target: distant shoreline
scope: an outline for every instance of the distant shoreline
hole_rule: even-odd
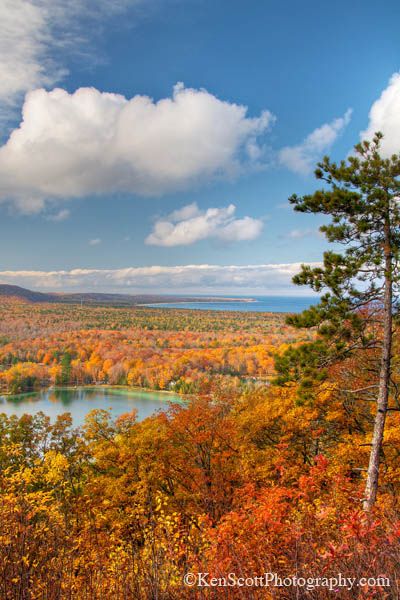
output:
[[[150,306],[168,304],[180,304],[203,303],[209,304],[212,303],[251,303],[258,302],[258,300],[251,298],[243,298],[221,297],[209,297],[211,298],[203,297],[192,297],[194,298],[175,299],[167,298],[158,300],[153,302],[136,304],[136,306]]]
[[[299,313],[320,301],[318,297],[271,296],[262,296],[253,298],[249,297],[228,297],[220,298],[215,297],[189,298],[171,301],[166,298],[158,298],[157,301],[142,303],[137,308],[158,310],[215,311],[223,312],[272,313],[278,314]]]

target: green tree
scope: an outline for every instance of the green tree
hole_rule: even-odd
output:
[[[67,385],[70,383],[71,375],[71,360],[72,358],[70,352],[65,352],[61,360],[61,372],[57,382],[58,385]]]
[[[386,417],[388,412],[391,386],[393,326],[399,293],[400,207],[400,154],[385,158],[381,156],[382,133],[377,133],[372,141],[365,141],[355,146],[355,154],[338,164],[325,157],[315,172],[316,178],[324,183],[324,188],[303,197],[293,195],[289,200],[297,212],[330,215],[330,222],[320,228],[329,242],[335,243],[335,250],[324,253],[322,266],[302,265],[301,272],[292,279],[297,285],[308,285],[315,291],[323,294],[319,303],[300,314],[289,318],[289,323],[297,327],[316,328],[317,334],[315,341],[291,348],[282,356],[275,359],[279,382],[299,380],[300,398],[304,400],[311,398],[314,385],[326,377],[328,367],[334,362],[348,357],[361,350],[368,350],[377,360],[376,377],[372,370],[370,383],[357,393],[375,392],[376,407],[370,457],[365,488],[364,509],[370,511],[376,500]]]

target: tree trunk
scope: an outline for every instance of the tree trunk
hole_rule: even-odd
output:
[[[363,504],[364,510],[370,512],[375,503],[377,497],[380,462],[388,404],[391,367],[392,329],[392,258],[390,232],[390,226],[388,221],[385,226],[385,242],[384,246],[385,266],[384,300],[383,313],[383,338],[381,362],[379,381],[379,389],[377,401],[377,410],[375,418],[373,436]]]

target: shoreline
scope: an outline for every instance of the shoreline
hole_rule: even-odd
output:
[[[4,392],[0,393],[0,397],[8,398],[25,396],[29,396],[42,393],[43,392],[56,391],[93,390],[104,390],[108,389],[113,390],[119,390],[126,393],[133,392],[150,393],[159,394],[167,396],[173,396],[179,399],[188,400],[192,395],[179,394],[176,392],[169,390],[159,390],[134,386],[115,385],[107,384],[91,384],[86,385],[49,386],[42,387],[37,390],[35,390],[13,394],[9,392]]]
[[[151,307],[167,305],[188,304],[194,304],[192,303],[201,304],[237,303],[243,303],[243,304],[259,302],[259,300],[252,298],[217,298],[213,297],[211,298],[197,298],[181,300],[163,300],[147,303],[142,303],[135,305],[142,307]]]

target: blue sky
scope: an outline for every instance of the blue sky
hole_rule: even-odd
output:
[[[342,159],[359,139],[377,128],[384,130],[387,150],[400,151],[400,76],[399,2],[389,0],[380,5],[370,0],[347,2],[339,0],[325,7],[320,2],[212,0],[119,0],[114,2],[13,0],[0,6],[0,112],[3,145],[0,149],[0,281],[44,289],[90,289],[139,292],[145,291],[205,293],[299,293],[289,282],[300,262],[317,262],[326,244],[317,231],[321,218],[294,213],[287,205],[288,195],[312,191],[316,186],[311,169],[324,153]]]

